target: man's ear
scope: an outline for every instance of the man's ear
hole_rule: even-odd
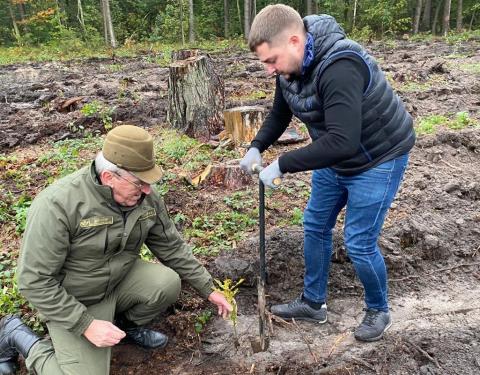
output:
[[[103,185],[110,186],[113,178],[113,173],[105,170],[101,172],[99,178]]]
[[[289,44],[296,49],[302,49],[302,51],[304,47],[301,37],[297,34],[293,34],[289,36],[288,42]]]

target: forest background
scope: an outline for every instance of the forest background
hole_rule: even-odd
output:
[[[265,0],[141,0],[0,0],[0,46],[7,47],[9,52],[35,47],[58,49],[80,54],[86,49],[92,50],[102,46],[127,48],[134,45],[168,43],[182,44],[223,39],[247,38],[251,23],[257,11],[274,2]],[[363,40],[419,34],[423,36],[461,34],[470,35],[472,30],[478,30],[480,23],[480,2],[476,0],[346,0],[339,1],[329,0],[285,0],[282,2],[296,8],[303,15],[325,13],[334,16],[352,38]]]

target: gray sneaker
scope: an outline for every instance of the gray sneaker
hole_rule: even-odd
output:
[[[362,322],[356,329],[354,335],[357,340],[370,342],[379,340],[383,337],[384,333],[392,324],[391,318],[389,312],[385,312],[372,309],[365,309],[366,312]]]
[[[274,305],[271,308],[271,313],[282,318],[286,320],[290,320],[293,318],[296,320],[302,320],[321,323],[325,323],[327,320],[327,305],[323,304],[319,310],[315,309],[309,306],[306,302],[302,300],[302,296],[299,297],[288,304]]]

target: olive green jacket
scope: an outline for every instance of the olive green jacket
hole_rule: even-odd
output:
[[[181,278],[189,283],[205,298],[212,292],[212,278],[205,268],[194,257],[189,247],[181,238],[169,216],[162,199],[153,191],[131,210],[123,212],[114,200],[110,188],[98,183],[93,164],[61,179],[44,190],[34,200],[29,210],[17,272],[19,290],[27,298],[46,320],[62,326],[79,335],[83,333],[94,318],[86,312],[86,306],[95,304],[111,293],[139,256],[140,249],[144,243],[163,264],[177,272]]]

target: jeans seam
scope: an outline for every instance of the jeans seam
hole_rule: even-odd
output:
[[[390,188],[391,186],[392,178],[396,165],[397,160],[393,160],[394,163],[391,170],[387,173],[389,174],[387,182],[385,186],[385,191],[380,205],[378,210],[373,224],[369,232],[370,236],[372,231],[373,231],[377,224],[380,212],[381,212]],[[369,258],[368,262],[369,266],[373,272],[376,280],[379,291],[381,291],[384,302],[388,300],[382,290],[381,283],[375,270]],[[376,252],[381,252],[377,244],[375,244]],[[388,287],[388,282],[387,287],[385,293],[387,293]],[[381,253],[380,256],[384,256]],[[382,228],[380,228],[381,233]]]
[[[392,169],[389,173],[388,179],[385,188],[384,194],[382,198],[381,204],[378,211],[377,211],[375,219],[373,223],[371,231],[375,227],[378,221],[379,215],[385,202],[389,189],[391,186],[392,175],[396,165],[396,161],[394,158],[394,164]],[[380,228],[381,232],[382,228]]]
[[[368,264],[371,269],[373,274],[375,275],[375,277],[377,284],[378,288],[382,295],[384,301],[387,301],[383,292],[382,293],[381,283],[376,272],[375,273],[375,269],[372,264],[369,258],[368,260]],[[371,306],[366,306],[370,308],[371,308]],[[376,308],[377,307],[372,307],[374,308]],[[388,289],[388,286],[387,287]]]

